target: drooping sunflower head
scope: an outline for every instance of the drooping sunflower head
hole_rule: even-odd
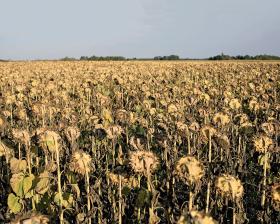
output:
[[[238,110],[241,106],[241,105],[238,99],[234,98],[235,99],[231,99],[229,103],[229,107],[233,110]]]
[[[213,122],[218,125],[223,126],[224,126],[230,123],[230,119],[228,115],[224,113],[220,112],[219,112],[215,114],[213,118]]]
[[[201,162],[199,161],[194,157],[190,156],[188,156],[180,158],[176,164],[175,169],[176,173],[181,180],[185,181],[190,184],[199,182],[202,177],[204,174],[204,168]]]
[[[240,198],[243,196],[244,190],[243,186],[240,180],[231,175],[227,174],[223,174],[223,175],[217,178],[216,185],[217,189],[221,194],[224,197],[229,197],[234,200],[242,199]]]
[[[271,195],[272,193],[272,199],[274,207],[277,211],[280,211],[280,183],[277,183],[273,185],[272,188]]]
[[[14,154],[14,150],[10,148],[0,140],[0,157],[3,156],[5,156],[6,157],[9,162],[12,157],[13,159]]]
[[[92,163],[91,165],[92,160],[91,156],[88,154],[80,150],[76,150],[72,155],[71,157],[70,164],[70,170],[74,172],[78,173],[82,175],[86,175],[84,174],[89,173],[92,171]]]
[[[39,136],[39,142],[41,147],[46,151],[48,150],[49,152],[53,153],[57,150],[61,150],[60,143],[61,138],[59,134],[53,131],[43,131]]]
[[[218,144],[221,148],[226,149],[230,148],[230,143],[229,138],[224,134],[218,133],[215,135],[215,139]]]
[[[194,210],[193,210],[188,214],[189,213],[181,215],[180,219],[178,220],[177,224],[217,224],[217,221],[215,220],[210,216],[205,214],[205,213]]]
[[[269,136],[271,136],[275,134],[276,134],[276,129],[277,131],[276,125],[272,122],[266,122],[265,124],[264,122],[261,126],[262,130]]]
[[[107,134],[107,137],[110,139],[115,139],[121,135],[123,132],[124,134],[124,131],[120,125],[110,125],[112,126],[108,126],[105,130]]]
[[[272,139],[265,135],[261,134],[262,135],[255,136],[253,140],[254,146],[256,151],[261,153],[265,153],[273,143]]]
[[[118,109],[120,110],[117,110],[115,114],[116,120],[117,121],[121,123],[125,123],[128,122],[129,118],[129,115],[127,111],[123,109]]]
[[[4,130],[6,126],[6,119],[4,118],[5,117],[0,114],[0,131]]]
[[[117,185],[117,187],[120,183],[120,180],[122,185],[122,186],[126,186],[130,188],[134,188],[138,186],[138,181],[135,177],[131,176],[132,177],[126,177],[122,175],[118,174],[120,175],[110,172],[109,171],[108,176],[110,180],[113,185]]]
[[[159,165],[159,160],[158,158],[153,152],[149,151],[142,150],[138,150],[130,153],[130,159],[129,157],[130,163],[130,164],[134,172],[142,174],[146,176],[151,174],[155,172],[157,169]]]
[[[23,144],[28,144],[26,143],[30,142],[30,135],[28,131],[26,130],[13,129],[12,132],[14,138],[19,142]]]
[[[252,99],[251,101],[250,99],[249,105],[249,109],[254,112],[258,111],[260,108],[260,104],[258,103],[256,99]]]
[[[65,131],[65,135],[67,139],[71,144],[75,142],[78,138],[80,135],[80,130],[76,127],[70,126],[66,128]]]
[[[50,218],[49,220],[48,216],[40,214],[41,213],[33,212],[27,212],[27,213],[19,215],[17,215],[15,219],[10,222],[12,224],[19,224],[23,223],[30,224],[49,224],[50,222]]]
[[[203,141],[207,141],[206,142],[210,140],[210,137],[213,137],[216,133],[217,132],[215,128],[209,125],[207,125],[203,126],[200,130],[201,136]]]

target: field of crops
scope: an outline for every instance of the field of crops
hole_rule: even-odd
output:
[[[201,224],[224,223],[279,223],[280,217],[280,62],[141,62],[137,61],[113,62],[81,62],[0,62],[0,223],[141,223],[188,223]]]

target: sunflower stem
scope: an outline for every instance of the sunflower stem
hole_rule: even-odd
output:
[[[119,214],[119,218],[118,223],[121,224],[122,224],[122,186],[121,175],[119,175],[119,204],[118,202],[119,208],[119,212],[118,210]]]
[[[87,200],[87,208],[89,214],[91,208],[90,201],[90,188],[89,175],[88,171],[85,172],[86,176],[86,184]],[[91,224],[91,219],[90,217],[88,223]]]
[[[63,199],[62,195],[61,178],[60,163],[58,146],[57,143],[56,139],[55,142],[55,151],[56,155],[57,169],[58,185],[59,202],[59,208],[60,206],[59,213],[60,224],[63,224],[63,214],[62,203]]]
[[[266,195],[265,196],[266,192],[266,189],[265,191],[266,185],[267,169],[267,151],[265,150],[264,160],[263,175],[264,176],[263,179],[263,189],[261,202],[261,206],[264,207],[265,203]]]

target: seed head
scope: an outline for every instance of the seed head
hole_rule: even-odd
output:
[[[271,136],[275,134],[276,134],[276,128],[274,123],[272,122],[265,122],[267,123],[263,123],[261,126],[262,130],[269,136]]]
[[[230,108],[233,110],[238,110],[241,106],[241,105],[238,99],[234,98],[235,99],[231,99],[231,101],[229,103]]]
[[[76,150],[72,155],[71,157],[70,166],[70,170],[74,172],[76,172],[80,174],[85,175],[86,173],[90,173],[92,170],[92,165],[91,163],[92,159],[89,154],[86,153],[80,150]]]
[[[272,190],[271,195],[272,193],[272,199],[274,208],[278,211],[280,211],[280,183],[277,183],[272,186]]]
[[[201,136],[203,141],[208,141],[210,140],[210,136],[212,136],[213,137],[216,133],[217,132],[216,129],[209,125],[205,125],[205,126],[201,128],[200,133],[201,131]]]
[[[30,135],[28,131],[26,130],[13,129],[12,132],[14,138],[18,141],[23,144],[26,144],[30,142]]]
[[[265,153],[273,143],[272,139],[265,135],[261,135],[254,137],[254,140],[253,140],[255,148],[256,151],[261,153]]]
[[[11,221],[11,224],[19,224],[23,223],[30,224],[46,224],[50,223],[50,221],[48,217],[39,213],[29,212],[28,213],[20,215],[18,215],[15,219]]]
[[[227,114],[220,112],[219,112],[215,114],[213,118],[213,122],[216,124],[223,126],[224,126],[228,124],[229,124],[230,120],[229,116]]]
[[[191,224],[189,223],[196,224],[217,224],[217,221],[212,218],[211,216],[207,215],[202,212],[199,212],[194,210],[192,211],[191,211],[189,215],[182,215],[177,223],[178,224]]]
[[[218,177],[216,184],[216,187],[223,197],[230,197],[234,200],[238,200],[239,199],[243,196],[244,190],[240,180],[228,174],[223,174],[222,176]]]
[[[146,176],[147,176],[155,172],[159,165],[159,160],[157,156],[152,152],[150,151],[139,150],[130,153],[130,159],[129,157],[131,167],[136,173],[140,173]]]
[[[109,180],[110,178],[111,183],[118,186],[119,184],[119,178],[121,178],[122,185],[125,186],[129,187],[130,188],[134,188],[138,186],[138,181],[135,177],[131,177],[133,176],[127,178],[122,175],[115,174],[111,172],[108,173]]]
[[[181,180],[185,181],[190,184],[194,183],[199,182],[202,177],[204,174],[204,168],[201,162],[199,161],[194,157],[190,156],[185,156],[187,157],[183,157],[177,161],[175,169],[177,175],[178,175]]]
[[[44,150],[44,151],[48,151],[47,150],[52,153],[56,151],[56,150],[60,150],[60,147],[59,142],[61,138],[56,132],[52,131],[44,131],[44,132],[40,134],[39,138],[39,142],[41,146]]]
[[[77,140],[80,135],[80,132],[78,128],[76,127],[75,127],[70,126],[66,128],[65,131],[65,135],[68,141],[72,144]]]

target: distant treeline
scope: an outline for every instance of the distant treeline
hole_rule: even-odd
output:
[[[280,58],[279,56],[269,55],[263,54],[265,55],[258,55],[254,56],[246,55],[243,56],[243,55],[234,56],[226,55],[222,53],[222,54],[207,58],[210,60],[280,60]]]
[[[268,55],[266,54],[253,56],[247,55],[242,55],[232,56],[221,53],[222,54],[214,56],[207,58],[202,59],[186,58],[181,58],[177,55],[160,56],[156,56],[153,58],[126,58],[122,56],[94,56],[96,55],[90,56],[81,56],[79,59],[71,57],[65,57],[58,60],[65,61],[79,61],[77,60],[86,61],[116,61],[137,60],[143,61],[148,60],[153,60],[157,61],[162,60],[280,60],[280,56]],[[4,62],[13,61],[11,60],[6,60],[0,59],[0,62]]]
[[[97,61],[103,61],[110,60],[115,61],[128,60],[125,57],[121,56],[93,56],[89,57],[85,56],[81,56],[80,59],[81,60],[88,60],[92,61],[90,60]]]
[[[153,60],[150,58],[126,58],[122,56],[104,56],[106,57],[100,56],[93,56],[89,57],[85,56],[80,57],[80,60],[94,60],[98,61],[109,60],[117,61],[124,60]],[[152,59],[154,60],[180,60],[180,57],[177,55],[170,55],[168,56],[157,56]]]
[[[153,58],[126,58],[122,56],[89,56],[91,57],[86,56],[82,56],[78,59],[66,57],[60,60],[69,61],[73,60],[94,61],[114,61],[135,60],[184,60],[280,60],[280,56],[269,55],[265,55],[267,54],[253,56],[247,55],[241,55],[233,56],[227,55],[222,53],[222,54],[203,59],[182,58],[181,59],[178,55],[160,56],[156,56]]]
[[[158,56],[154,57],[154,60],[180,60],[180,57],[177,55],[171,55],[169,56]]]

